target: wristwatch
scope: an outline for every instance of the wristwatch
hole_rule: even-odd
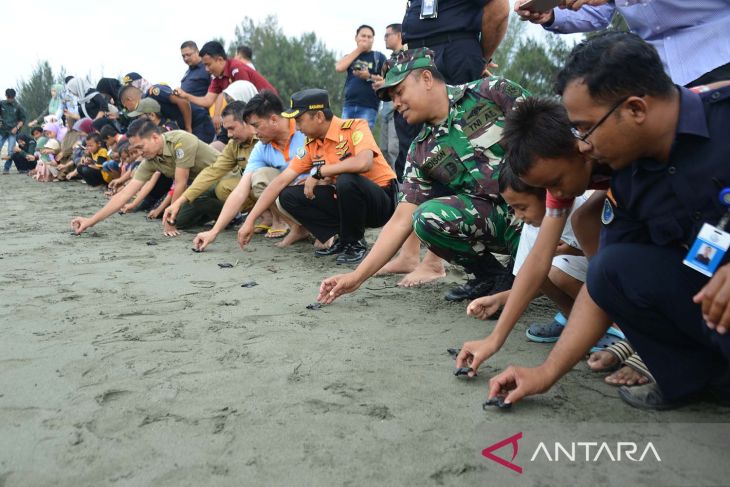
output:
[[[312,176],[313,178],[318,180],[322,180],[325,178],[321,173],[321,168],[323,165],[323,163],[318,163],[320,164],[315,164],[316,169],[313,175]]]

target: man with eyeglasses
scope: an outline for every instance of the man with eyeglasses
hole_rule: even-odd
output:
[[[698,234],[705,224],[716,225],[729,209],[718,198],[720,191],[730,186],[730,140],[727,136],[730,123],[730,86],[697,92],[672,84],[655,49],[633,33],[609,32],[577,45],[558,77],[558,88],[570,119],[580,137],[578,148],[589,159],[613,169],[614,173],[602,212],[601,247],[590,264],[586,283],[575,303],[564,333],[546,361],[536,368],[511,367],[490,381],[490,396],[503,396],[506,403],[516,402],[527,396],[545,392],[573,367],[612,321],[617,322],[652,374],[656,382],[618,389],[621,399],[635,407],[649,409],[671,409],[703,398],[730,404],[730,267],[727,257],[720,257],[712,278],[682,263],[692,257],[688,250],[701,244]]]
[[[182,43],[180,49],[182,58],[188,68],[181,81],[181,89],[194,96],[201,97],[205,96],[208,90],[210,83],[210,75],[206,70],[199,53],[197,45],[194,41],[190,40]]]

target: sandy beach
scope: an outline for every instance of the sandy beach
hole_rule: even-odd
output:
[[[446,280],[418,289],[398,289],[396,276],[370,279],[358,292],[319,310],[309,310],[322,278],[340,271],[332,258],[314,259],[310,243],[279,250],[260,235],[244,252],[237,247],[234,231],[228,231],[204,253],[191,253],[192,232],[171,240],[161,234],[159,222],[146,221],[143,214],[116,215],[79,237],[70,235],[70,218],[93,213],[107,201],[101,192],[77,183],[36,183],[16,173],[0,177],[2,204],[0,267],[0,487],[23,486],[381,485],[536,485],[729,485],[727,408],[705,403],[669,412],[643,412],[625,405],[611,386],[581,363],[548,394],[520,403],[509,411],[482,410],[490,377],[510,364],[538,365],[551,347],[528,342],[523,331],[532,322],[550,319],[556,310],[544,299],[535,302],[499,354],[485,364],[475,380],[453,377],[453,362],[445,350],[486,335],[496,322],[467,318],[464,304],[449,304],[442,298],[445,291],[464,276],[452,267]],[[561,463],[529,460],[537,442],[578,431],[614,439],[624,434],[655,444],[663,460],[628,464],[619,462]],[[481,455],[484,448],[518,432],[524,432],[525,440],[515,461],[525,468],[521,475]],[[498,454],[510,460],[510,447]],[[367,233],[371,244],[378,232]],[[240,287],[252,279],[255,287]]]

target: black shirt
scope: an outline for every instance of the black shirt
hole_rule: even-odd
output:
[[[402,38],[404,43],[415,40],[451,33],[473,32],[475,35],[481,32],[482,15],[484,7],[490,0],[442,0],[438,2],[438,14],[437,18],[420,19],[422,0],[412,0],[408,2],[407,9],[402,24]]]
[[[103,95],[97,92],[98,93],[94,96],[83,105],[79,102],[78,107],[78,112],[81,118],[89,117],[87,118],[95,119],[99,112],[108,112],[109,108],[107,100]],[[97,90],[94,88],[90,88],[85,94],[86,97]]]
[[[675,140],[667,163],[651,159],[642,159],[615,173],[612,179],[610,192],[604,207],[603,227],[601,237],[601,246],[628,242],[687,248],[691,246],[704,223],[716,225],[727,209],[718,198],[719,192],[730,184],[730,87],[698,94],[678,86],[680,94],[680,111]]]
[[[207,94],[211,79],[211,75],[206,71],[202,62],[197,65],[189,68],[181,80],[181,88],[186,92],[194,96],[203,97]]]

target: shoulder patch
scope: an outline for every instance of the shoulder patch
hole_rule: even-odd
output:
[[[601,220],[604,225],[610,224],[614,219],[615,214],[614,213],[614,209],[608,197],[604,201],[603,209],[601,215]]]
[[[177,148],[175,151],[176,160],[177,159],[182,159],[185,155],[185,153],[183,149],[181,148]]]
[[[303,147],[302,147],[298,149],[296,154],[299,159],[300,157],[300,159],[305,157],[307,153],[305,148]]]
[[[352,135],[352,139],[353,145],[357,145],[362,141],[364,136],[362,132],[358,130],[355,130]]]
[[[344,121],[341,126],[341,129],[350,129],[354,122],[353,118],[348,120]]]
[[[156,86],[150,89],[150,93],[155,96],[158,96],[160,93],[160,88]]]

